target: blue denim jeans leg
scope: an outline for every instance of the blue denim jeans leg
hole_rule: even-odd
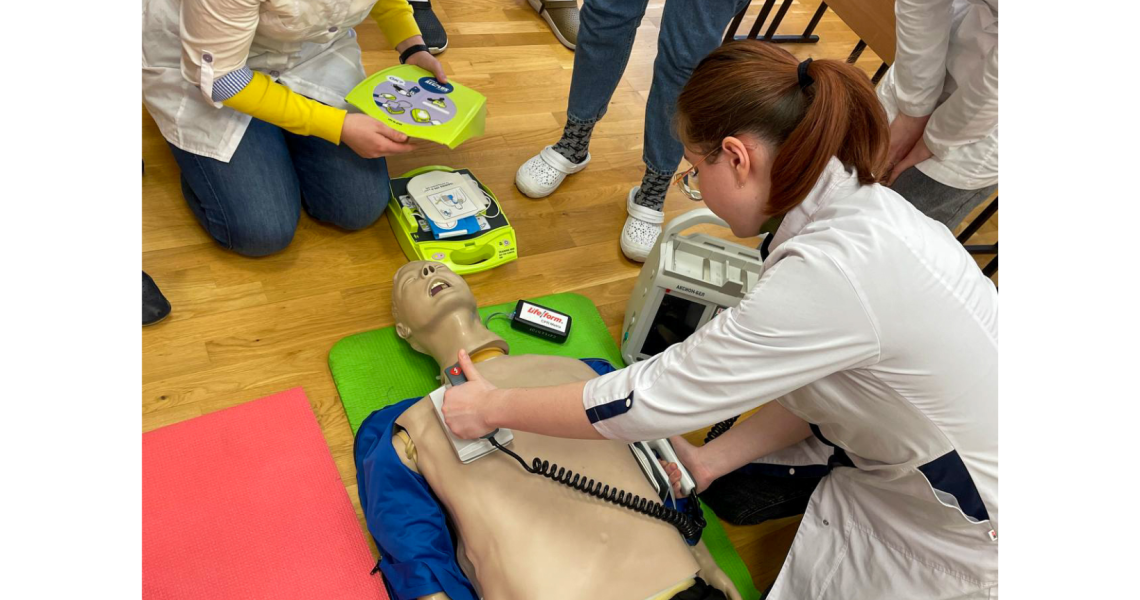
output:
[[[296,229],[302,206],[314,219],[348,230],[360,230],[375,222],[385,208],[390,194],[385,159],[363,159],[345,145],[335,145],[318,138],[293,134],[254,118],[230,161],[226,163],[170,147],[181,170],[183,193],[188,205],[203,228],[223,247],[246,256],[264,256],[280,251],[289,245]]]
[[[725,30],[734,15],[748,4],[747,0],[668,0],[664,7],[652,82],[645,116],[643,161],[650,170],[668,175],[675,171],[683,154],[683,148],[672,129],[677,97],[696,66],[705,56],[720,45]],[[580,27],[568,104],[568,119],[580,123],[594,123],[602,117],[626,68],[636,33],[646,9],[647,0],[585,0],[580,12]]]

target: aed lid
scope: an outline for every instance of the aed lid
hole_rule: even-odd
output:
[[[486,98],[477,92],[452,80],[445,84],[440,83],[430,72],[414,65],[399,65],[373,73],[346,95],[346,101],[366,114],[407,135],[445,145],[452,149],[469,139],[483,134],[485,124]]]

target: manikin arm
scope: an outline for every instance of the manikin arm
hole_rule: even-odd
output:
[[[393,447],[402,464],[409,469],[418,473],[418,469],[415,461],[417,456],[415,445],[406,431],[400,429],[391,438]],[[425,596],[421,596],[417,600],[451,600],[443,591]]]
[[[702,539],[696,546],[689,547],[699,566],[698,576],[709,585],[720,591],[730,600],[742,600],[738,590],[725,572],[717,565]]]

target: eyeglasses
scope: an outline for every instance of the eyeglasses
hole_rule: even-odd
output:
[[[687,169],[674,175],[670,185],[679,185],[681,190],[690,200],[699,201],[703,199],[699,188],[698,175],[698,167],[714,153],[720,148],[718,147],[709,152],[694,164]]]
[[[722,148],[718,146],[705,155],[689,168],[674,175],[671,181],[671,185],[676,185],[680,184],[681,191],[691,200],[696,201],[702,201],[703,197],[699,189],[698,174],[699,176],[698,167],[714,153]],[[748,151],[755,150],[755,146],[743,145]]]

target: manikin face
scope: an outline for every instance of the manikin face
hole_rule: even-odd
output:
[[[448,320],[460,317],[477,319],[476,313],[477,305],[471,290],[462,278],[440,263],[425,261],[413,261],[401,267],[395,275],[392,294],[393,310],[398,334],[420,352],[431,346],[432,336]]]

